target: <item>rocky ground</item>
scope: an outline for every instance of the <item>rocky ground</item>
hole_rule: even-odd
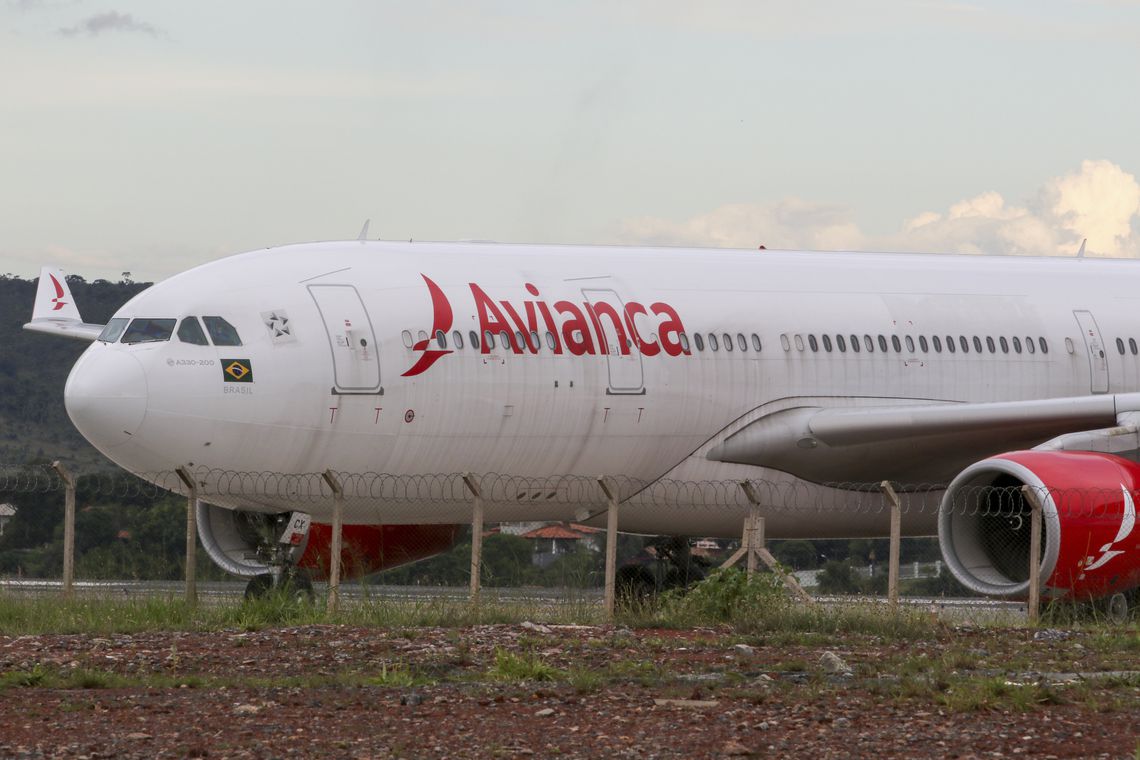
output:
[[[1140,747],[1140,677],[1137,673],[1138,636],[1089,632],[951,628],[924,640],[886,641],[867,635],[770,634],[744,637],[725,630],[628,630],[605,626],[524,625],[392,629],[310,626],[251,631],[165,632],[107,636],[73,635],[0,636],[0,756],[5,757],[565,757],[701,758],[730,756],[877,757],[1135,757]]]

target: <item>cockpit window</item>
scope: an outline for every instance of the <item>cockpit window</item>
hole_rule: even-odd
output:
[[[208,345],[207,339],[197,318],[190,316],[183,319],[178,328],[177,335],[180,341],[186,343],[196,345]]]
[[[139,318],[132,321],[123,334],[121,342],[127,344],[150,342],[160,342],[169,340],[173,332],[176,323],[176,319],[161,319]]]
[[[97,339],[102,342],[113,343],[119,339],[130,320],[126,318],[114,318],[109,321],[100,334]]]
[[[227,321],[221,317],[217,316],[205,316],[201,319],[205,324],[207,330],[215,346],[241,346],[242,342],[235,328]]]

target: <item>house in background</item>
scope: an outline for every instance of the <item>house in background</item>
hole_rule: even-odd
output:
[[[604,532],[600,529],[573,523],[558,522],[544,525],[522,533],[520,537],[533,541],[532,563],[536,566],[544,568],[553,563],[558,557],[575,551],[580,544],[592,551],[601,551],[601,543],[598,535]]]
[[[3,536],[6,525],[14,516],[16,512],[16,508],[11,503],[0,504],[0,536]]]

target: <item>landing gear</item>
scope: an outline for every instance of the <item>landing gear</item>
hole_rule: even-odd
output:
[[[244,594],[245,600],[254,600],[266,598],[276,593],[295,602],[306,603],[314,602],[315,596],[313,586],[307,573],[294,567],[290,567],[287,572],[282,573],[278,579],[273,574],[267,573],[255,576],[247,584]]]
[[[710,564],[705,558],[692,556],[688,538],[679,536],[662,536],[654,539],[646,546],[644,561],[627,564],[618,569],[616,575],[616,588],[618,600],[623,603],[643,603],[662,591],[687,587],[705,578]]]
[[[314,597],[313,585],[307,573],[296,566],[295,562],[304,547],[311,521],[309,515],[299,512],[271,515],[256,513],[242,513],[244,522],[238,529],[245,539],[256,548],[250,558],[258,561],[266,567],[267,572],[255,576],[246,584],[245,599],[258,599],[277,594],[299,601],[312,601]]]

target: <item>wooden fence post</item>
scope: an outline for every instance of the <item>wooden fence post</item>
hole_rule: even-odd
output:
[[[880,485],[881,490],[890,504],[890,535],[888,581],[888,600],[891,607],[897,608],[899,592],[899,565],[901,534],[901,503],[898,495],[889,481],[883,480]]]
[[[604,594],[604,603],[606,615],[610,618],[614,616],[616,605],[616,568],[618,517],[618,494],[610,488],[604,477],[599,477],[597,481],[608,501],[606,539]]]
[[[175,471],[188,490],[186,516],[185,561],[185,592],[186,602],[193,607],[197,603],[196,582],[196,551],[197,531],[196,516],[198,487],[196,482],[187,468],[181,467]]]
[[[64,597],[71,597],[73,593],[74,579],[75,521],[76,499],[76,487],[74,478],[66,468],[57,460],[51,465],[65,484],[65,499],[63,565],[62,593]]]
[[[463,474],[463,480],[474,499],[472,518],[472,538],[470,562],[470,600],[473,604],[477,604],[479,600],[481,587],[481,565],[482,543],[484,528],[484,506],[479,485],[471,473]]]
[[[1027,614],[1029,625],[1036,625],[1039,619],[1040,597],[1040,552],[1042,528],[1042,506],[1039,496],[1031,486],[1023,485],[1021,490],[1031,509],[1031,524],[1029,562],[1029,596]]]
[[[322,476],[334,494],[333,519],[331,528],[330,565],[327,606],[327,612],[336,613],[338,608],[341,571],[343,532],[343,506],[344,496],[343,489],[336,474],[330,469],[326,469]]]

